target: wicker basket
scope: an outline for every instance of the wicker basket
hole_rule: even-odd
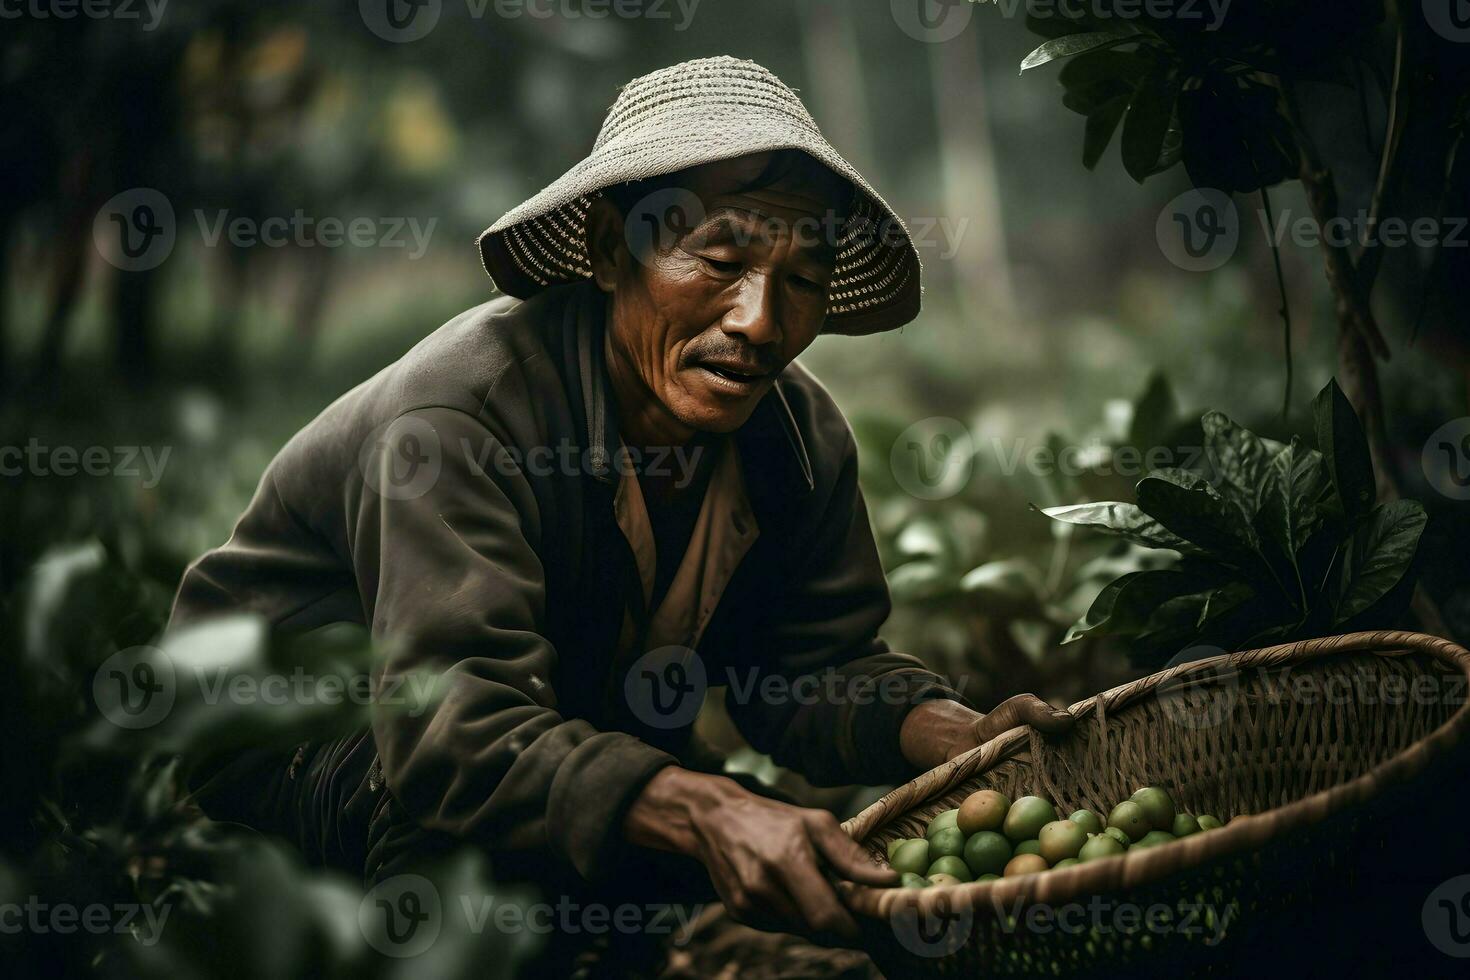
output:
[[[1413,962],[1442,973],[1464,965],[1434,945],[1426,898],[1446,880],[1470,871],[1470,775],[1466,763],[1468,650],[1446,640],[1408,632],[1374,632],[1322,638],[1182,664],[1078,703],[1074,731],[1052,741],[1019,727],[897,789],[843,825],[880,863],[894,838],[921,836],[929,819],[981,788],[1048,797],[1062,813],[1084,807],[1103,812],[1143,784],[1164,785],[1184,811],[1235,818],[1227,826],[1165,845],[1036,875],[942,888],[874,889],[845,882],[843,894],[860,919],[867,948],[889,977],[1024,975],[1275,975],[1278,970],[1400,969]]]

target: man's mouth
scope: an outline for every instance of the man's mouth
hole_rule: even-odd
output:
[[[773,372],[753,366],[735,363],[701,361],[693,365],[706,374],[716,388],[734,393],[747,393],[772,376]]]

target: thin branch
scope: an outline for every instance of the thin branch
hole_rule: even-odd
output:
[[[1260,194],[1267,223],[1276,278],[1280,295],[1281,304],[1278,310],[1283,322],[1283,337],[1286,374],[1282,408],[1283,420],[1289,413],[1293,384],[1292,328],[1287,292],[1280,255],[1280,248],[1275,232],[1274,217],[1267,188],[1263,184],[1260,188]]]

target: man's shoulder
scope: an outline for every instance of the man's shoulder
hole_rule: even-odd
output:
[[[807,367],[793,360],[780,375],[780,391],[800,433],[808,443],[808,449],[816,456],[819,448],[822,456],[828,456],[835,450],[844,450],[851,437],[851,430],[846,418],[825,385]]]

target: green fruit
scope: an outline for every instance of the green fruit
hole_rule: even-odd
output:
[[[1108,827],[1104,829],[1104,835],[1114,839],[1126,848],[1130,846],[1132,841],[1126,832],[1116,827]]]
[[[1103,832],[1104,824],[1100,816],[1092,810],[1082,809],[1072,813],[1068,819],[1082,828],[1085,833],[1094,834]]]
[[[1133,842],[1141,839],[1152,827],[1142,806],[1135,801],[1126,801],[1114,807],[1108,818],[1108,825],[1124,831]]]
[[[1004,877],[1010,877],[1044,871],[1049,868],[1045,859],[1038,854],[1028,854],[1015,855],[1004,869]]]
[[[1059,861],[1075,857],[1087,839],[1087,833],[1078,825],[1069,819],[1048,823],[1041,830],[1038,837],[1040,849],[1039,853],[1053,866]]]
[[[944,856],[934,861],[927,870],[926,876],[932,880],[936,875],[946,875],[951,876],[962,882],[967,882],[971,880],[971,874],[963,860],[955,856]]]
[[[900,882],[900,886],[904,888],[924,888],[929,886],[930,882],[924,877],[916,873],[906,872],[901,875]]]
[[[949,856],[960,857],[963,853],[965,842],[965,836],[956,826],[936,831],[929,839],[929,856],[931,861],[940,857]]]
[[[931,885],[939,886],[944,885],[952,885],[964,883],[962,880],[952,875],[944,873],[936,873],[928,878]]]
[[[1015,801],[1006,815],[1003,826],[1005,835],[1013,841],[1023,841],[1036,838],[1041,828],[1057,819],[1055,808],[1047,800],[1034,796],[1025,796]]]
[[[908,839],[902,838],[898,838],[888,842],[886,847],[887,857],[891,865],[891,863],[898,847]]]
[[[1201,831],[1217,829],[1223,826],[1222,822],[1217,818],[1209,814],[1202,814],[1197,817],[1197,822]]]
[[[1149,825],[1148,829],[1167,830],[1171,828],[1176,812],[1175,804],[1167,791],[1160,787],[1151,786],[1138,789],[1132,795],[1129,800],[1139,805],[1143,810]]]
[[[1202,829],[1197,819],[1186,813],[1179,813],[1173,818],[1171,833],[1177,838],[1188,836],[1198,832]]]
[[[1125,846],[1112,836],[1105,833],[1090,836],[1079,852],[1078,859],[1082,863],[1123,854],[1126,850]]]
[[[992,831],[979,831],[965,842],[963,857],[971,872],[977,875],[994,874],[998,875],[1013,855],[1010,843],[1003,835]]]
[[[890,864],[893,869],[901,872],[923,874],[930,865],[929,850],[929,842],[922,839],[911,839],[902,842],[896,850]]]
[[[1055,870],[1076,865],[1080,863],[1079,859],[1075,858],[1066,858],[1054,864],[1051,870]]]
[[[993,873],[988,873],[983,875],[982,875],[975,879],[978,882],[984,882],[988,881],[999,880],[1000,875]]]
[[[983,831],[999,831],[1011,804],[1010,799],[1002,793],[992,790],[981,790],[972,794],[962,802],[957,819],[957,827],[968,836]]]
[[[1017,844],[1014,850],[1014,854],[1028,854],[1041,855],[1041,852],[1039,839],[1029,839],[1021,842]]]
[[[925,837],[931,839],[938,832],[945,829],[955,828],[959,809],[950,809],[942,812],[934,817],[926,828]]]
[[[1151,830],[1146,835],[1133,846],[1136,848],[1145,848],[1171,842],[1177,839],[1173,834],[1167,831],[1155,830]]]

